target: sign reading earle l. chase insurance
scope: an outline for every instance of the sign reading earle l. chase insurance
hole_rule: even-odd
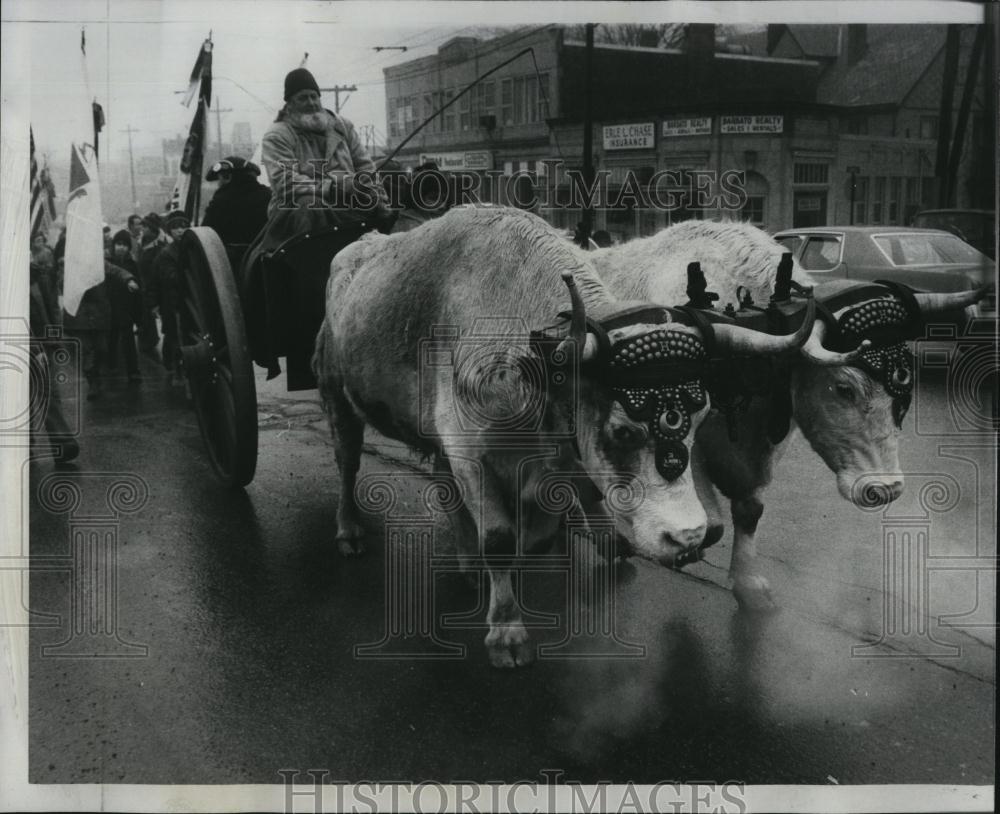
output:
[[[653,122],[613,125],[603,127],[603,149],[608,150],[631,149],[647,149],[655,147],[655,126]]]
[[[753,134],[758,133],[783,133],[783,115],[748,115],[746,116],[722,116],[720,129],[722,134],[735,133]]]

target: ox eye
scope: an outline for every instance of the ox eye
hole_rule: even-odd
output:
[[[897,367],[894,371],[892,377],[893,383],[898,386],[903,387],[907,386],[910,383],[911,377],[910,371],[902,367]]]
[[[855,399],[855,393],[852,387],[846,384],[839,383],[835,385],[835,391],[838,397],[850,403],[854,403]]]
[[[625,446],[639,446],[645,443],[647,435],[647,431],[642,426],[619,425],[612,428],[611,434],[615,443]]]

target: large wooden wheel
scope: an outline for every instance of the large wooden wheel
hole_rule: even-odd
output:
[[[179,319],[179,341],[182,367],[189,383],[202,437],[212,466],[219,478],[230,486],[243,487],[253,479],[256,467],[258,439],[256,389],[238,288],[223,244],[214,230],[205,226],[187,229],[181,240],[181,267]]]

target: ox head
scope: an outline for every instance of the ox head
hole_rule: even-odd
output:
[[[613,510],[621,533],[631,541],[637,555],[671,567],[691,559],[706,539],[707,517],[696,493],[689,461],[695,432],[709,410],[709,401],[704,382],[711,356],[746,356],[796,352],[811,332],[814,313],[811,302],[809,314],[797,331],[789,336],[771,336],[738,326],[722,325],[694,327],[670,320],[668,309],[648,304],[607,303],[588,316],[571,274],[564,275],[573,303],[568,337],[562,340],[555,355],[572,345],[580,364],[577,384],[577,453],[584,468],[604,495],[606,505]]]
[[[900,286],[826,283],[814,290],[825,318],[817,320],[801,352],[806,364],[796,365],[791,376],[794,417],[809,443],[835,474],[840,495],[864,508],[887,504],[900,496],[904,484],[898,457],[898,436],[911,400],[914,376],[912,356],[904,341],[921,336],[926,324],[980,300],[986,289],[946,294],[912,292]]]

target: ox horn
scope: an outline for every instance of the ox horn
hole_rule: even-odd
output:
[[[735,325],[715,324],[713,327],[717,344],[724,352],[734,355],[756,355],[779,354],[798,350],[811,334],[815,320],[815,302],[811,297],[808,302],[806,313],[800,326],[792,335],[776,336]]]
[[[945,293],[914,292],[914,298],[920,309],[921,315],[925,318],[934,314],[961,309],[974,304],[987,295],[992,287],[991,285],[985,285],[976,289],[959,292]]]
[[[561,276],[569,291],[572,312],[569,338],[563,341],[575,343],[582,362],[591,361],[596,357],[598,348],[596,338],[587,331],[585,305],[577,287],[572,272],[564,271]]]
[[[802,355],[811,362],[821,366],[839,366],[846,365],[858,358],[863,351],[870,347],[872,343],[868,340],[863,340],[859,347],[849,352],[841,353],[828,350],[822,345],[826,336],[827,326],[822,320],[817,320],[814,324],[808,339],[801,349]]]

